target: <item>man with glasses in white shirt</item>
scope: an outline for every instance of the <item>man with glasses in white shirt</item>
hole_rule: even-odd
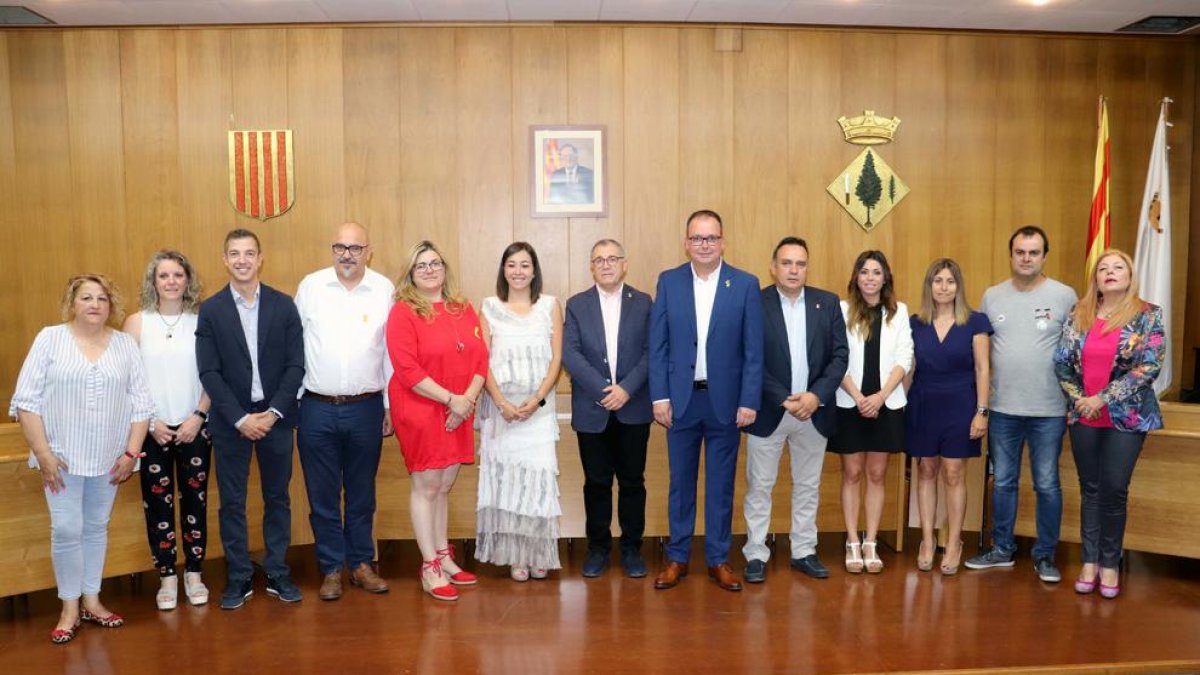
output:
[[[368,268],[371,253],[368,231],[361,224],[350,222],[338,226],[331,248],[333,265],[307,275],[300,284],[295,299],[304,331],[305,373],[297,439],[310,506],[310,522],[314,535],[318,562],[323,578],[318,597],[332,601],[342,596],[342,568],[348,569],[351,583],[371,593],[385,593],[389,587],[372,566],[375,555],[373,521],[376,505],[376,477],[381,455],[382,438],[392,433],[386,398],[386,384],[390,376],[384,333],[395,287],[385,276]]]
[[[655,420],[667,430],[670,482],[668,506],[670,538],[666,551],[667,563],[655,581],[656,589],[672,589],[687,573],[695,524],[698,469],[702,445],[705,459],[705,557],[709,575],[722,590],[741,591],[741,584],[728,563],[735,477],[741,430],[754,422],[761,403],[763,367],[763,337],[762,304],[756,277],[723,262],[723,224],[717,212],[701,209],[687,218],[684,245],[690,262],[660,274],[651,316],[650,359],[650,392]]]
[[[618,519],[620,526],[621,565],[626,575],[636,579],[648,574],[641,552],[645,518],[646,491],[644,481],[648,439],[652,415],[648,387],[648,351],[650,296],[624,283],[628,265],[622,245],[613,239],[602,239],[592,247],[591,270],[595,286],[568,299],[564,327],[563,362],[572,380],[572,426],[577,434],[585,478],[584,499],[589,553],[581,569],[584,577],[599,577],[609,565],[611,557],[612,485],[614,475],[618,483]]]

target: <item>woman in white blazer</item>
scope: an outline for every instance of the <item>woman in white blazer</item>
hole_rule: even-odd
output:
[[[886,472],[890,454],[903,450],[905,432],[903,412],[906,402],[903,379],[913,366],[913,347],[907,307],[895,299],[892,274],[886,258],[881,251],[867,250],[858,256],[848,286],[847,298],[841,305],[847,328],[849,355],[848,367],[837,395],[837,431],[828,443],[828,450],[841,456],[843,475],[841,495],[847,534],[845,566],[849,573],[880,573],[884,567],[877,550],[876,536],[884,505]],[[861,540],[859,534],[860,486],[864,472],[867,479],[865,504],[866,530]]]

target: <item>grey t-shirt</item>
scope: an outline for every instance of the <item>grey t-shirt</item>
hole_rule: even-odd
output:
[[[988,289],[984,294],[980,310],[988,316],[994,330],[991,346],[991,378],[990,409],[1010,415],[1041,417],[1051,417],[1066,414],[1066,402],[1054,372],[1053,357],[1064,323],[1078,299],[1072,288],[1047,277],[1041,284],[1027,292],[1018,291],[1009,279]]]

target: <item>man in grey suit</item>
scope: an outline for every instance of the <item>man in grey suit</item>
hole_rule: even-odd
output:
[[[645,522],[646,492],[644,482],[649,427],[653,418],[648,389],[648,340],[651,299],[647,294],[623,283],[628,268],[624,250],[618,241],[603,238],[591,248],[591,269],[595,286],[570,298],[567,303],[564,327],[563,362],[572,379],[572,427],[576,431],[585,477],[584,493],[589,553],[583,567],[584,577],[597,577],[608,568],[611,556],[612,484],[614,474],[618,482],[618,518],[621,529],[621,563],[627,577],[641,578],[648,574],[640,551]]]
[[[772,490],[775,484],[784,442],[790,447],[792,482],[791,519],[791,566],[812,578],[828,578],[828,572],[816,556],[818,494],[826,442],[835,430],[835,395],[847,368],[848,348],[845,324],[836,294],[807,286],[808,254],[806,241],[788,236],[779,242],[772,256],[771,273],[776,283],[761,290],[764,332],[764,361],[761,409],[756,421],[747,428],[747,488],[744,505],[748,536],[743,552],[748,562],[743,578],[750,583],[764,582],[770,550],[764,545],[770,520]]]

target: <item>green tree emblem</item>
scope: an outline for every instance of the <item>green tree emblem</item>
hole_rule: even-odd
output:
[[[855,190],[856,196],[866,209],[867,213],[867,219],[865,225],[869,230],[872,225],[871,216],[871,209],[877,205],[882,195],[882,182],[875,168],[873,155],[868,149],[864,162],[862,170],[858,178]]]
[[[888,193],[890,203],[894,204],[895,202],[896,189],[895,174],[889,176]]]

